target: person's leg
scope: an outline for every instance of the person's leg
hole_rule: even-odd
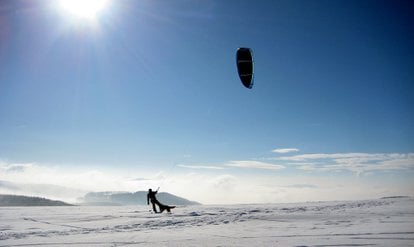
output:
[[[153,210],[156,214],[157,212],[156,208],[155,203],[152,203]]]

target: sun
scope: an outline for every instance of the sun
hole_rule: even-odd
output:
[[[86,19],[92,19],[96,18],[99,13],[103,11],[108,4],[108,0],[60,0],[60,7],[66,12],[74,16],[75,17]]]

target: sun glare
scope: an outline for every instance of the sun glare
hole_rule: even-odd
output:
[[[108,0],[60,0],[60,4],[63,10],[64,10],[70,14],[79,18],[93,19],[94,18],[105,8],[108,2]]]

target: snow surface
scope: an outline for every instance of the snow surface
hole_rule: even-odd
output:
[[[67,207],[14,207],[0,208],[0,246],[320,246],[414,246],[414,198],[389,198],[374,200],[337,202],[322,202],[278,204],[210,206],[196,206],[178,207],[170,214],[154,214],[149,211],[149,207],[129,207],[124,206],[102,207],[83,206]]]

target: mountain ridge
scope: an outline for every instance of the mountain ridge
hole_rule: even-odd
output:
[[[66,203],[66,202],[56,200],[52,200],[45,198],[32,196],[14,195],[0,194],[0,207],[20,207],[41,206],[74,206],[74,205]]]
[[[105,191],[103,192],[90,192],[85,195],[82,199],[83,201],[83,205],[147,205],[147,191],[127,192]],[[157,198],[163,203],[169,205],[200,205],[200,203],[193,201],[180,197],[174,195],[166,192],[157,193]]]

